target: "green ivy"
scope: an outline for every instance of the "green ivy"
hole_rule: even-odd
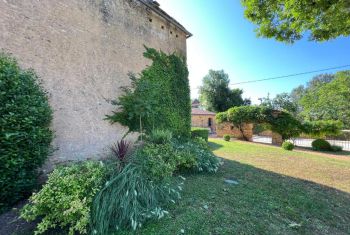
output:
[[[16,60],[5,54],[0,54],[0,157],[0,210],[29,195],[31,191],[36,185],[38,174],[38,169],[45,161],[51,150],[50,145],[53,135],[49,128],[52,117],[52,111],[49,105],[46,93],[41,89],[37,76],[33,71],[27,70],[22,70],[18,65]]]
[[[188,71],[185,59],[173,54],[168,55],[160,51],[147,47],[143,57],[152,60],[152,64],[141,72],[139,78],[132,74],[128,74],[131,80],[131,87],[123,87],[124,94],[112,103],[118,105],[119,109],[107,117],[112,123],[117,122],[128,127],[130,131],[150,132],[154,129],[165,129],[169,130],[176,136],[190,138],[191,117],[190,92],[188,77]]]

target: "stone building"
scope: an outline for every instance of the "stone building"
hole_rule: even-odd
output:
[[[43,85],[49,94],[50,103],[54,111],[54,116],[52,128],[55,132],[54,147],[57,149],[51,159],[50,163],[72,160],[80,160],[88,158],[98,158],[100,153],[123,136],[127,130],[123,127],[117,124],[112,125],[105,120],[105,115],[110,114],[115,108],[110,101],[118,97],[121,93],[120,87],[129,85],[128,72],[138,73],[151,62],[143,57],[144,46],[156,48],[168,53],[175,52],[186,56],[186,40],[192,34],[160,8],[157,2],[149,0],[34,0],[9,0],[0,2],[0,50],[12,54],[19,62],[23,68],[33,68],[43,81]]]
[[[216,126],[215,119],[216,113],[211,112],[198,108],[192,108],[191,119],[192,127],[195,127],[208,128],[212,134],[216,132]]]

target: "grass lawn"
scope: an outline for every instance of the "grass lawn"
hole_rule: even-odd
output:
[[[183,199],[170,209],[170,215],[160,221],[148,224],[136,234],[180,234],[182,229],[187,234],[350,234],[350,158],[345,156],[331,157],[301,152],[288,152],[276,147],[240,142],[227,142],[211,138],[210,143],[216,155],[225,159],[224,164],[216,175],[204,175],[188,176],[183,194]],[[229,185],[223,182],[227,178],[237,180],[239,185]]]

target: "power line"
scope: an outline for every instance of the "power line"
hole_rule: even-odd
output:
[[[229,85],[235,85],[251,83],[259,82],[263,81],[279,79],[284,78],[292,77],[297,76],[314,73],[319,72],[320,72],[337,69],[348,67],[350,67],[350,63],[349,65],[346,65],[334,67],[323,69],[310,71],[298,73],[281,76],[276,77],[272,77],[263,79],[254,80],[241,82],[236,83],[232,83]]]

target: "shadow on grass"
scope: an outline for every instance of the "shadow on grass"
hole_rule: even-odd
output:
[[[214,151],[219,149],[224,146],[220,144],[219,144],[209,141],[208,144],[211,150]]]
[[[158,221],[147,223],[142,229],[135,232],[123,232],[119,234],[140,234],[144,235],[169,234],[179,234],[179,231],[185,228],[186,234],[336,234],[350,234],[350,194],[346,192],[305,180],[287,176],[270,171],[264,170],[232,160],[225,159],[224,164],[216,174],[197,174],[187,175],[182,200],[175,205],[171,205],[169,209],[170,215]],[[236,185],[225,184],[224,179],[236,179],[240,183]],[[219,148],[219,144],[210,143],[215,148]],[[203,209],[203,205],[207,205],[208,209]],[[52,232],[47,234],[61,234]],[[26,234],[31,234],[29,230]],[[16,234],[25,234],[20,232]]]

